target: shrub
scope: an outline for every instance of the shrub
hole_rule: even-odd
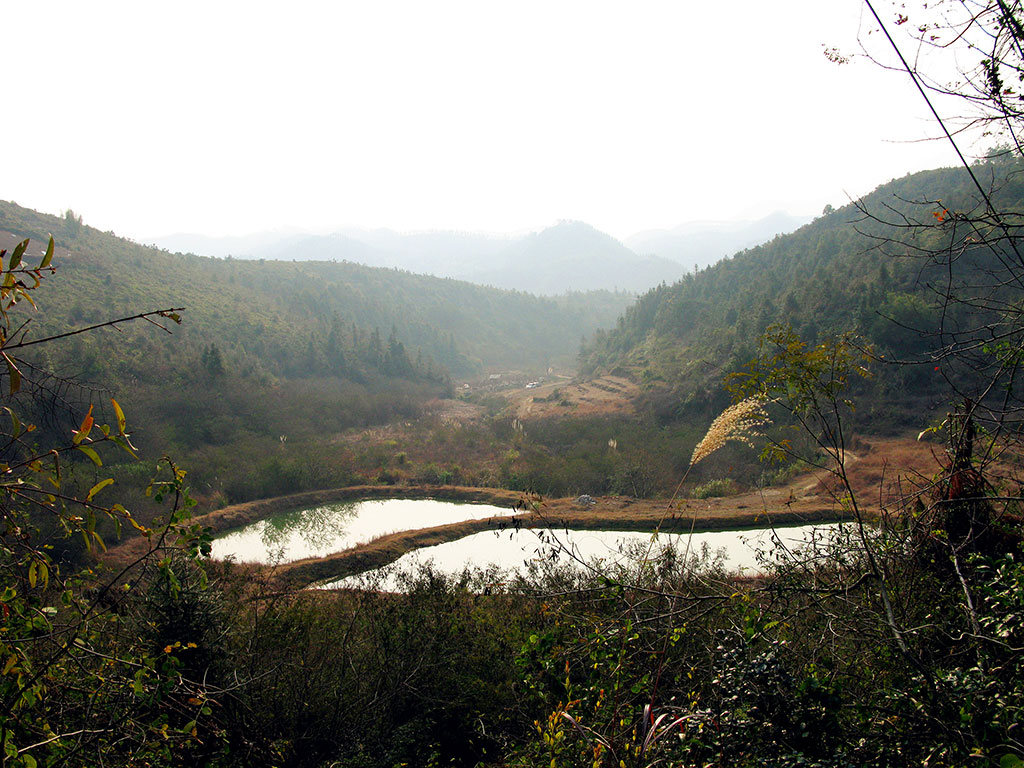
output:
[[[697,486],[693,490],[692,497],[696,499],[703,499],[727,496],[735,494],[738,490],[733,480],[726,478],[724,479],[714,479]]]

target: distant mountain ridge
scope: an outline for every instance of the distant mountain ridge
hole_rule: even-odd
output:
[[[570,221],[561,223],[513,242],[489,262],[464,275],[463,279],[495,286],[549,295],[567,291],[616,290],[642,291],[663,282],[671,283],[681,278],[684,271],[679,265],[656,256],[640,256],[612,237],[582,222]]]
[[[152,239],[154,244],[167,250],[209,256],[292,261],[348,261],[368,266],[398,269],[542,295],[556,295],[571,291],[604,290],[645,291],[663,282],[672,284],[694,267],[706,266],[743,249],[763,243],[779,234],[791,231],[811,220],[779,212],[755,221],[686,223],[669,230],[650,230],[628,237],[625,243],[581,221],[563,221],[542,230],[524,235],[493,235],[448,231],[402,233],[387,229],[343,229],[326,235],[290,229],[233,237],[180,234]]]
[[[206,238],[201,236],[179,235],[153,240],[160,248],[195,252],[201,255],[285,260],[350,261],[370,266],[391,268],[543,295],[559,295],[569,291],[610,290],[644,291],[663,282],[675,282],[686,271],[673,261],[652,255],[641,256],[612,237],[582,222],[565,221],[536,233],[520,237],[484,235],[458,232],[434,232],[403,234],[388,230],[344,230],[326,235],[289,232],[261,234],[234,238]]]
[[[323,253],[341,247],[374,256],[376,249],[342,235],[316,238],[289,233],[286,248],[303,250],[310,259],[221,259],[163,251],[81,225],[72,231],[64,221],[0,200],[0,232],[10,232],[9,243],[25,237],[44,242],[51,231],[68,254],[63,269],[77,273],[75,290],[102,297],[106,283],[126,285],[120,306],[129,314],[152,304],[189,307],[189,322],[174,338],[201,351],[214,340],[234,369],[259,369],[271,375],[289,377],[304,375],[340,349],[352,360],[352,350],[375,333],[384,341],[392,330],[414,360],[421,351],[425,360],[455,376],[475,375],[482,369],[522,367],[545,369],[554,362],[565,363],[574,359],[581,337],[613,324],[633,297],[625,292],[572,293],[554,299],[390,268],[370,267],[347,259],[333,264]],[[56,333],[103,318],[99,309],[75,297],[71,281],[52,281],[41,287],[39,296],[55,296],[48,319]],[[375,349],[372,370],[380,357]]]
[[[625,244],[638,253],[650,253],[676,262],[688,269],[709,266],[739,251],[765,243],[778,235],[790,233],[811,221],[812,217],[796,217],[783,212],[776,212],[754,221],[710,222],[688,222],[669,230],[651,230],[634,234],[626,239]]]

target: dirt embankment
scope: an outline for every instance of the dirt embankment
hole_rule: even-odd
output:
[[[354,548],[328,556],[279,565],[274,569],[274,580],[285,589],[300,588],[319,581],[340,578],[389,564],[414,549],[456,540],[477,532],[505,527],[550,528],[681,532],[757,528],[842,520],[846,513],[837,499],[844,494],[834,487],[834,476],[821,471],[798,476],[785,486],[714,499],[634,499],[627,497],[596,497],[593,504],[582,504],[573,498],[543,499],[514,491],[475,487],[414,485],[408,486],[356,486],[291,495],[239,504],[198,516],[194,521],[211,529],[214,534],[246,525],[277,513],[348,500],[367,498],[423,498],[492,504],[521,512],[515,517],[496,517],[389,534]],[[846,458],[848,474],[864,514],[875,514],[906,490],[907,468],[919,484],[937,467],[932,447],[912,440],[888,440],[870,444],[861,442]],[[106,557],[114,563],[124,564],[144,554],[150,542],[140,537],[112,549]],[[891,469],[894,465],[904,467],[900,474]]]
[[[760,495],[751,495],[701,501],[683,500],[670,504],[664,500],[637,500],[621,497],[597,497],[594,505],[582,504],[571,498],[546,500],[514,517],[497,517],[389,534],[355,548],[320,558],[312,558],[281,565],[276,568],[275,579],[282,588],[300,588],[316,582],[341,578],[390,564],[412,550],[457,540],[477,532],[510,528],[643,531],[658,530],[677,533],[755,528],[838,521],[845,518],[843,511],[833,504],[791,502],[776,512],[766,512]],[[475,490],[452,488],[453,492]]]
[[[523,504],[523,494],[501,489],[418,485],[406,486],[357,485],[295,494],[236,504],[196,516],[193,522],[210,530],[214,535],[250,524],[279,513],[357,499],[384,498],[424,498],[496,505],[510,508]],[[151,544],[145,537],[135,537],[108,551],[105,558],[111,563],[123,565],[141,556]]]
[[[521,511],[515,517],[495,517],[385,535],[365,544],[332,555],[279,565],[274,568],[274,579],[282,589],[300,588],[315,582],[340,578],[387,565],[414,549],[454,541],[477,532],[514,526],[525,528],[559,528],[603,530],[684,532],[752,528],[840,520],[843,513],[837,506],[822,498],[784,501],[780,491],[704,500],[639,500],[626,497],[597,497],[594,504],[581,504],[574,498],[544,499],[506,490],[451,486],[420,486],[357,486],[294,495],[239,504],[196,517],[195,522],[210,529],[215,534],[255,522],[273,514],[347,500],[366,498],[426,498],[491,504]],[[151,543],[140,536],[108,551],[107,558],[111,563],[123,565],[143,555]]]

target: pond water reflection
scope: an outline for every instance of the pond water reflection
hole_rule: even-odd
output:
[[[231,557],[238,561],[266,563],[287,562],[339,552],[382,535],[399,531],[426,528],[469,520],[516,514],[514,510],[490,505],[465,504],[427,499],[374,499],[343,502],[278,514],[215,538],[212,544],[212,557],[220,559]]]
[[[468,567],[485,568],[493,566],[507,574],[526,574],[532,561],[557,558],[564,562],[589,563],[599,558],[607,566],[623,562],[639,549],[656,551],[670,545],[688,560],[701,556],[730,573],[756,574],[762,570],[758,554],[805,548],[812,541],[820,545],[841,534],[841,524],[819,524],[773,529],[704,532],[691,534],[660,534],[654,541],[650,532],[574,530],[544,530],[514,529],[480,532],[455,541],[419,549],[409,553],[381,571],[383,582],[375,584],[375,588],[390,589],[402,582],[399,574],[413,571],[428,562],[435,572],[457,575]],[[325,588],[360,586],[367,576],[374,578],[373,572],[321,585]]]

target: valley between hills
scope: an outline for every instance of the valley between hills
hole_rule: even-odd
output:
[[[970,753],[994,768],[1021,764],[1021,524],[1020,365],[1024,362],[1015,214],[998,226],[988,222],[966,169],[941,169],[897,179],[786,234],[636,294],[605,288],[546,296],[346,261],[245,259],[174,253],[97,231],[70,211],[59,218],[0,202],[4,462],[0,637],[0,742],[13,765],[121,765],[474,766],[497,768],[626,764],[687,766],[964,764]],[[406,556],[493,534],[534,536],[541,545],[521,570],[488,568],[483,546],[458,573],[423,562],[387,579]],[[792,526],[809,529],[803,545],[763,544],[743,571],[693,537]],[[999,154],[970,169],[999,179],[987,204],[1007,212],[1024,210],[1024,165]],[[362,504],[462,501],[458,518],[375,519],[361,538]],[[554,558],[569,531],[613,536],[620,559]],[[258,525],[263,555],[210,554]],[[313,554],[287,555],[296,531]]]
[[[1024,0],[810,1],[779,3],[124,3],[6,3],[4,153],[0,207],[0,768],[1024,768]]]

